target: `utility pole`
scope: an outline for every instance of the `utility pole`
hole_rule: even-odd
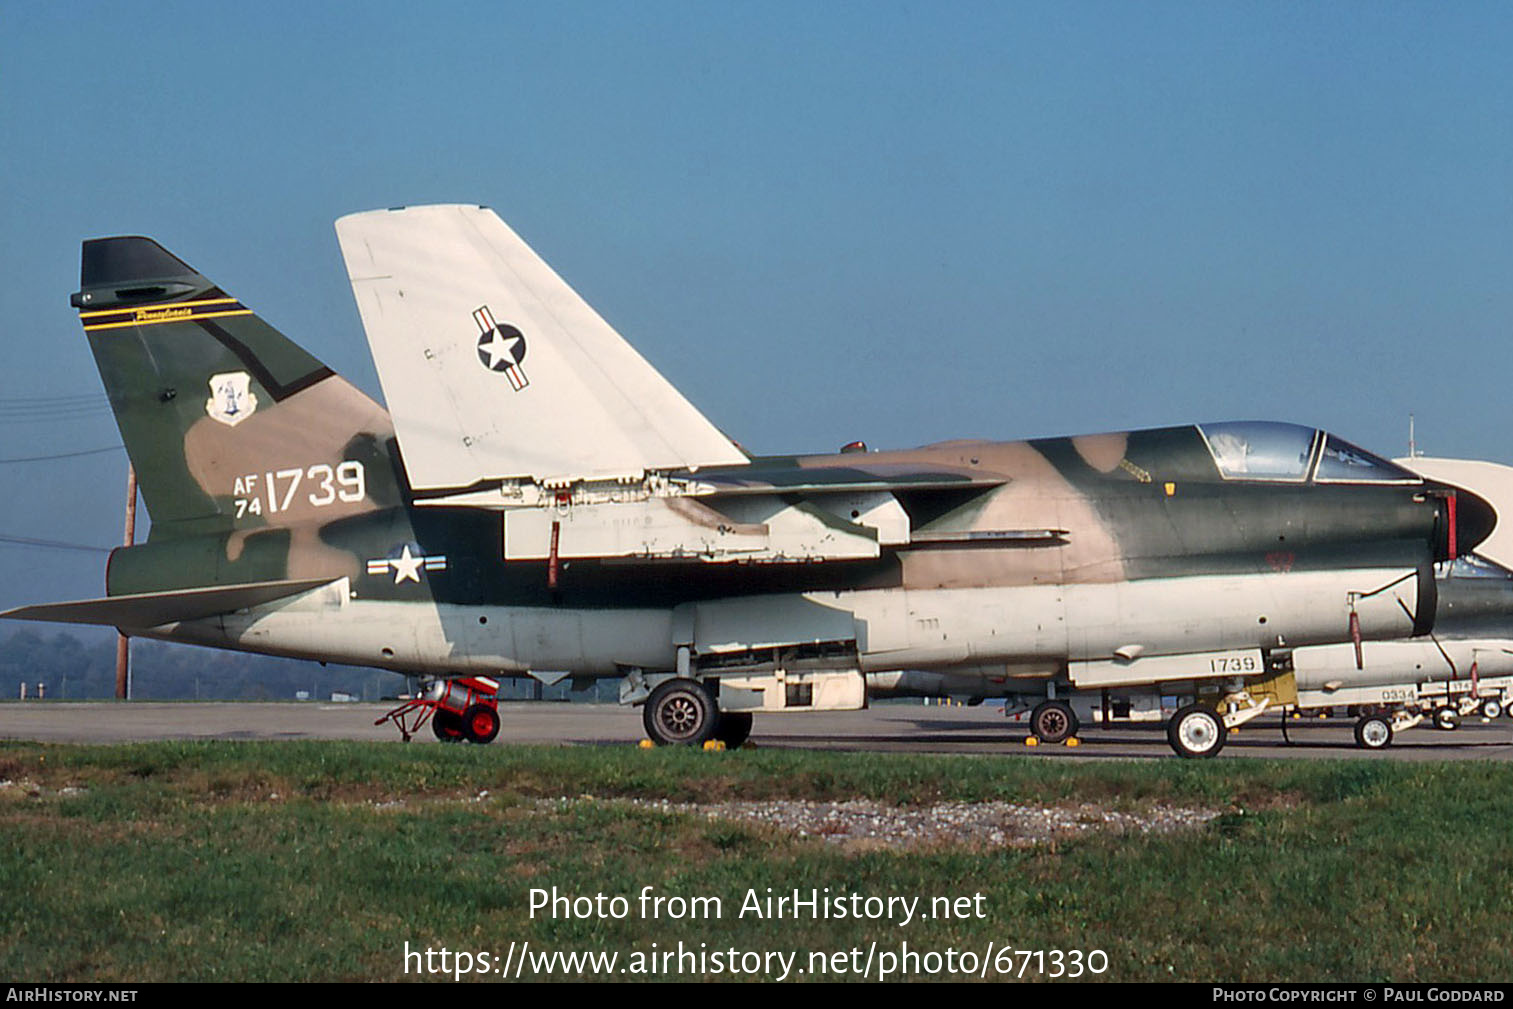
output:
[[[115,695],[117,699],[129,700],[129,669],[130,647],[128,637],[122,632],[118,637],[117,645]],[[124,525],[124,546],[133,546],[138,490],[134,467],[128,462],[127,495]]]

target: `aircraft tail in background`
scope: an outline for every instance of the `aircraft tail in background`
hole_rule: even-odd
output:
[[[543,484],[616,479],[636,480],[649,471],[747,463],[747,457],[584,301],[490,209],[465,205],[441,205],[366,212],[343,217],[335,224],[354,293],[397,432],[410,482],[417,490],[458,489],[493,481],[527,479]]]

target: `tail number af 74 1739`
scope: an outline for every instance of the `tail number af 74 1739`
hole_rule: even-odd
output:
[[[347,460],[334,467],[325,463],[314,464],[305,469],[293,468],[267,471],[262,474],[248,474],[236,478],[233,493],[237,516],[274,514],[288,510],[299,502],[297,496],[302,490],[309,505],[318,508],[332,505],[338,501],[350,503],[362,501],[366,495],[366,480],[362,462]]]

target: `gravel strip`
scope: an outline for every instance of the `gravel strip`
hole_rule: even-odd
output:
[[[1221,810],[1157,805],[1138,812],[1113,811],[1091,803],[1055,806],[1028,805],[1006,802],[948,802],[920,807],[900,807],[865,799],[837,801],[778,800],[705,803],[677,803],[665,800],[583,798],[542,799],[537,806],[558,808],[582,802],[619,803],[648,810],[699,815],[712,820],[730,820],[759,824],[840,845],[905,849],[946,845],[1001,847],[1026,847],[1072,838],[1094,831],[1149,834],[1194,829],[1221,815]]]

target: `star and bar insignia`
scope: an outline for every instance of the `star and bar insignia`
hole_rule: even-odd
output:
[[[445,555],[426,556],[411,549],[411,544],[405,544],[396,556],[367,560],[366,573],[370,576],[384,575],[393,572],[395,585],[408,581],[421,582],[420,571],[444,571],[447,566],[447,559]]]
[[[526,355],[526,339],[519,329],[509,324],[500,324],[495,321],[489,308],[485,305],[478,308],[472,314],[481,334],[476,345],[481,363],[491,371],[502,372],[506,375],[513,389],[518,392],[528,385],[529,381],[521,365]]]

